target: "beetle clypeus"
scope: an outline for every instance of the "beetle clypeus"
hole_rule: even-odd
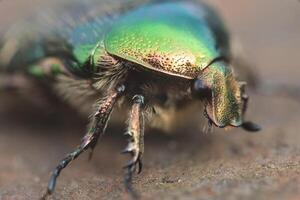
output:
[[[1,64],[9,70],[17,73],[18,69],[40,80],[47,80],[58,93],[77,106],[84,101],[92,96],[97,109],[94,113],[90,126],[79,147],[69,154],[59,164],[53,172],[49,183],[46,196],[53,193],[57,178],[62,170],[73,160],[86,150],[95,148],[99,138],[105,131],[108,120],[117,102],[122,102],[121,106],[130,106],[127,134],[130,138],[129,143],[123,152],[132,154],[132,158],[126,166],[125,184],[128,190],[136,198],[136,194],[132,188],[132,176],[135,171],[141,172],[144,147],[144,120],[151,121],[151,116],[160,117],[156,110],[163,109],[181,109],[195,101],[203,101],[205,106],[205,115],[210,125],[214,125],[221,128],[230,126],[243,128],[249,131],[258,131],[259,127],[251,122],[245,122],[244,116],[247,106],[248,97],[245,92],[245,84],[237,81],[230,64],[230,57],[229,38],[223,25],[217,14],[209,7],[198,1],[156,1],[145,3],[133,3],[125,9],[125,3],[116,9],[118,14],[114,14],[108,19],[102,15],[86,18],[80,22],[76,22],[76,17],[70,18],[75,22],[54,31],[44,32],[36,37],[31,29],[30,35],[31,39],[23,42],[24,35],[8,35],[2,43],[2,48],[0,52]]]

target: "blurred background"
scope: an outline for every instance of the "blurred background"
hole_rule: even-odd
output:
[[[238,129],[227,131],[215,129],[211,134],[196,133],[192,131],[172,136],[154,132],[146,136],[145,143],[144,172],[135,179],[135,186],[145,199],[286,199],[295,200],[300,198],[300,115],[300,66],[299,62],[300,42],[300,2],[296,0],[206,0],[209,4],[214,6],[223,17],[232,35],[235,50],[249,64],[260,80],[257,88],[249,91],[251,97],[248,117],[260,123],[264,128],[260,133],[250,134]],[[57,111],[53,114],[27,102],[26,98],[0,93],[0,199],[38,199],[45,190],[50,173],[60,159],[77,145],[85,130],[86,120],[76,115],[74,111],[63,105],[57,106]],[[88,163],[86,153],[75,161],[60,176],[53,199],[128,199],[123,188],[122,167],[127,159],[119,153],[126,143],[121,133],[125,127],[109,127],[106,135],[97,147],[92,161]],[[38,9],[55,4],[58,0],[0,0],[0,32],[5,31],[7,26]]]

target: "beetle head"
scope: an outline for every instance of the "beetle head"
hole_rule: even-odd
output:
[[[210,121],[218,127],[223,127],[232,126],[237,127],[242,126],[243,122],[243,111],[244,103],[241,92],[240,85],[236,80],[231,69],[227,63],[218,61],[213,63],[202,71],[202,72],[194,81],[192,87],[192,93],[195,98],[199,98],[205,102],[205,111]]]

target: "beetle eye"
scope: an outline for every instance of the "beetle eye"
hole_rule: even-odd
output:
[[[192,84],[192,95],[196,97],[197,98],[203,99],[206,98],[210,98],[212,94],[211,93],[211,88],[206,85],[203,81],[199,79],[195,79]]]

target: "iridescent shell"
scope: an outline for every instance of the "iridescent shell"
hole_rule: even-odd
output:
[[[190,79],[194,78],[214,60],[219,57],[225,57],[229,48],[228,45],[228,37],[217,15],[205,6],[201,4],[196,6],[190,2],[168,2],[166,3],[146,5],[126,14],[116,21],[104,39],[105,48],[108,53],[139,65],[136,66],[145,67],[157,71],[173,75]]]

